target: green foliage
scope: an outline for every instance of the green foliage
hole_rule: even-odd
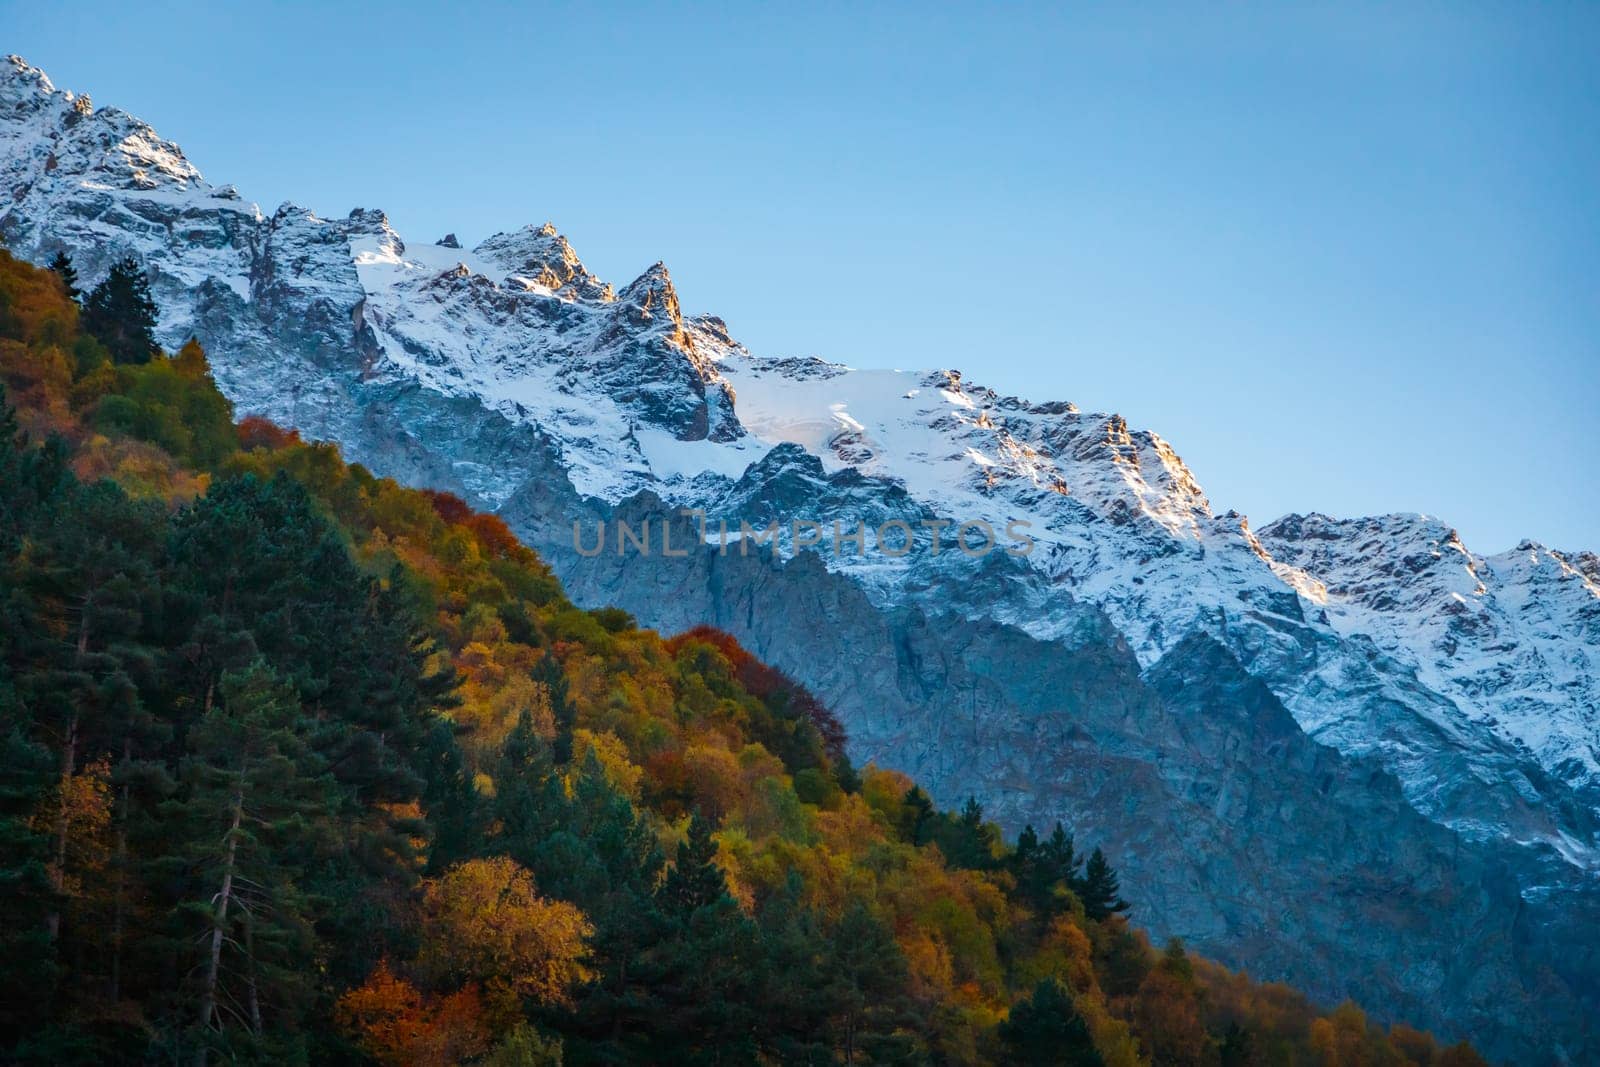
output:
[[[63,251],[57,253],[48,267],[59,279],[68,298],[75,301],[82,295],[77,284],[78,280],[76,271],[69,257]]]
[[[1097,846],[1092,853],[1085,868],[1083,878],[1077,884],[1077,891],[1089,918],[1102,921],[1114,914],[1127,911],[1130,905],[1120,897],[1119,880],[1101,850]]]
[[[127,364],[148,363],[158,350],[154,336],[157,312],[144,271],[134,259],[126,258],[114,264],[105,279],[91,291],[84,302],[83,315],[84,328],[103,343],[116,362]]]
[[[721,870],[716,864],[717,846],[712,837],[712,827],[708,821],[697,815],[691,819],[686,838],[679,846],[674,864],[658,894],[658,901],[665,913],[681,918],[690,918],[697,910],[716,904],[727,895],[726,881]]]
[[[217,391],[201,348],[192,340],[172,359],[157,355],[139,364],[119,367],[115,379],[115,391],[100,398],[91,416],[94,425],[103,432],[124,434],[157,445],[182,462],[199,469],[213,469],[238,448],[231,404]]]
[[[999,1028],[999,1035],[1015,1062],[1040,1065],[1061,1065],[1065,1067],[1102,1067],[1104,1061],[1097,1049],[1084,1018],[1077,1011],[1070,992],[1060,979],[1051,978],[1040,982],[1030,996],[1013,1007],[1009,1019]]]

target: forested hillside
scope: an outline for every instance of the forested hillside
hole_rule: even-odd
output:
[[[234,422],[198,345],[158,352],[138,269],[118,270],[92,294],[74,294],[69,264],[44,272],[0,253],[0,955],[0,1061],[31,1063],[584,1063],[1477,1064],[1478,1056],[1403,1026],[1377,1027],[1352,1004],[1323,1013],[1289,989],[1228,972],[1171,944],[1155,949],[1129,920],[1111,860],[1058,825],[1006,842],[977,805],[942,813],[903,775],[850,765],[837,721],[806,692],[711,629],[664,639],[615,610],[581,612],[503,524],[445,495],[402,488],[264,421]]]

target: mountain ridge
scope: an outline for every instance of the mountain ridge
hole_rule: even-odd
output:
[[[796,572],[821,597],[845,596],[864,626],[910,641],[901,613],[936,621],[927,654],[936,659],[962,646],[951,625],[1012,627],[1033,642],[1017,655],[1067,655],[1083,631],[1108,626],[1147,676],[1174,677],[1173,652],[1203,634],[1270,690],[1310,739],[1395,777],[1409,807],[1469,843],[1512,852],[1524,901],[1554,885],[1584,895],[1600,865],[1600,587],[1595,556],[1529,547],[1475,557],[1445,525],[1418,516],[1344,520],[1288,515],[1256,530],[1237,512],[1218,513],[1170,443],[1115,416],[1002,396],[951,371],[859,371],[818,360],[756,358],[713,316],[684,316],[669,273],[659,262],[618,291],[592,275],[552,224],[493,235],[471,250],[403,241],[379,210],[330,221],[287,203],[268,216],[229,187],[209,187],[177,147],[125,112],[95,109],[13,57],[0,71],[0,175],[12,197],[0,213],[0,238],[36,262],[67,250],[88,284],[127,254],[151,272],[167,344],[197,334],[212,353],[219,384],[241,409],[343,444],[348,454],[384,474],[454,492],[503,515],[548,558],[576,597],[613,599],[651,625],[682,622],[672,595],[714,611],[718,594],[752,606],[742,639],[839,703],[871,759],[913,761],[905,728],[854,729],[875,720],[867,701],[842,691],[879,669],[840,647],[834,663],[785,662],[779,639],[807,616],[762,623],[749,586],[681,586],[687,580],[728,583],[731,570],[652,559],[609,574],[574,553],[569,524],[689,507],[726,520],[824,516],[1030,523],[1039,548],[1021,565],[1000,555],[803,556]],[[917,663],[902,663],[883,683],[923,692],[903,711],[912,724],[944,699]],[[1044,817],[1047,802],[1011,799],[992,810]],[[996,705],[995,715],[1021,719],[1052,708]],[[749,567],[731,580],[766,581]]]

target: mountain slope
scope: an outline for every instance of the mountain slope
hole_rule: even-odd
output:
[[[1487,940],[1528,999],[1496,1004],[1450,965],[1475,908],[1458,891],[1448,923],[1378,913],[1373,954],[1395,970],[1353,990],[1377,1001],[1397,989],[1443,1021],[1515,1048],[1558,1019],[1554,1042],[1591,1041],[1571,1023],[1594,1003],[1593,951],[1551,962],[1595,894],[1600,776],[1600,645],[1595,557],[1526,546],[1502,557],[1475,558],[1438,522],[1409,515],[1351,522],[1291,517],[1256,532],[1236,513],[1217,514],[1171,445],[1117,417],[999,396],[952,372],[857,371],[816,360],[757,358],[735,343],[720,319],[684,316],[667,271],[658,264],[618,291],[593,276],[550,225],[493,236],[472,250],[402,241],[378,211],[328,221],[286,204],[269,215],[203,180],[177,149],[136,119],[54,89],[41,73],[14,59],[0,73],[0,172],[11,198],[0,211],[0,237],[36,262],[67,249],[87,282],[130,253],[150,271],[169,345],[195,333],[213,354],[218,382],[239,408],[341,443],[351,457],[405,481],[452,490],[507,517],[586,603],[617,602],[657,627],[715,619],[835,702],[861,756],[920,773],[946,803],[971,769],[1010,824],[1063,816],[1089,829],[1106,825],[1073,783],[1083,771],[1063,741],[1042,745],[1020,774],[997,751],[945,730],[948,716],[982,717],[1004,736],[1042,716],[1088,717],[1099,703],[1140,707],[1217,648],[1266,690],[1307,740],[1338,754],[1338,780],[1369,783],[1376,798],[1395,780],[1407,813],[1389,828],[1444,855],[1465,849],[1464,888],[1491,862],[1509,873],[1482,891],[1522,924]],[[1203,937],[1209,949],[1334,995],[1353,975],[1284,930],[1245,929],[1265,914],[1306,907],[1335,926],[1365,912],[1360,886],[1322,902],[1316,850],[1297,847],[1294,822],[1242,826],[1222,803],[1213,848],[1223,869],[1248,870],[1264,841],[1283,846],[1276,885],[1230,929],[1197,931],[1179,902],[1187,885],[1154,872],[1185,849],[1177,837],[1149,844],[1146,908],[1157,931]],[[700,508],[711,524],[815,518],[827,530],[901,519],[917,537],[916,551],[807,555],[787,565],[752,566],[713,549],[687,559],[586,557],[574,550],[573,523],[674,513]],[[1081,705],[1063,702],[1057,689],[999,685],[1006,673],[1063,671],[1086,641],[1123,658]],[[1212,759],[1257,781],[1301,773],[1289,767],[1246,767],[1248,751],[1209,752],[1189,733],[1155,731],[1163,743],[1140,756],[1163,772]],[[980,558],[933,548],[924,520],[988,521],[1002,545]],[[990,689],[953,687],[952,675],[972,666],[971,633],[1007,633]],[[1355,786],[1337,804],[1343,827],[1367,817]],[[1150,811],[1185,812],[1165,784],[1148,789]],[[1014,521],[1035,541],[1026,557],[1004,552]],[[822,629],[877,635],[871,641],[811,643]],[[782,575],[792,603],[774,600],[773,575]],[[1554,995],[1539,991],[1550,970],[1563,976]],[[1089,728],[1096,752],[1118,742]]]
[[[1118,1067],[1236,1060],[1253,1047],[1279,1061],[1307,1062],[1329,1046],[1372,1062],[1483,1067],[1478,1055],[1403,1026],[1374,1026],[1353,1003],[1322,1014],[1297,993],[1229,972],[1173,943],[1160,955],[1121,911],[1117,874],[1059,830],[1006,842],[976,804],[942,813],[903,774],[849,765],[837,720],[811,695],[713,628],[662,639],[612,609],[583,613],[503,523],[446,494],[401,488],[259,419],[236,426],[198,345],[135,364],[109,360],[54,275],[0,251],[0,788],[0,1055],[7,1064],[215,1062],[430,1064],[806,1063],[988,1064],[1054,1061],[1074,1035],[1078,1060]],[[1269,745],[1295,730],[1280,708],[1259,718]]]

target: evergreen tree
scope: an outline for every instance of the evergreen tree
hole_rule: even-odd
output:
[[[848,794],[858,794],[863,786],[860,776],[846,753],[841,752],[834,762],[834,773],[835,779],[842,791]]]
[[[914,845],[920,846],[929,842],[938,814],[927,794],[918,786],[912,786],[903,797],[902,834],[907,841]]]
[[[306,870],[332,845],[325,819],[337,808],[337,787],[327,766],[305,742],[309,726],[292,689],[260,663],[223,677],[218,701],[190,733],[180,796],[165,805],[169,852],[155,861],[170,884],[182,885],[169,945],[182,961],[180,972],[188,974],[178,1024],[195,1064],[204,1064],[213,1050],[225,1061],[243,1055],[256,1057],[292,1054],[300,1017],[309,1005],[317,968],[313,958],[314,903],[301,888]]]
[[[719,897],[670,923],[668,935],[646,953],[646,983],[649,1007],[643,1014],[644,1027],[655,1048],[635,1048],[633,1060],[672,1063],[754,1062],[757,1042],[758,994],[763,963],[759,930],[723,888]],[[709,878],[700,887],[709,893]]]
[[[1081,858],[1077,855],[1073,836],[1067,832],[1058,820],[1050,837],[1041,847],[1041,863],[1047,870],[1051,883],[1063,882],[1070,886],[1078,876],[1078,869],[1082,862]]]
[[[1096,847],[1088,860],[1084,875],[1076,888],[1089,918],[1102,921],[1117,913],[1126,912],[1129,908],[1128,903],[1120,898],[1118,878],[1104,856],[1100,848]]]
[[[1225,1032],[1219,1050],[1219,1059],[1220,1067],[1249,1067],[1254,1061],[1254,1044],[1251,1034],[1236,1022],[1231,1022]]]
[[[675,861],[658,894],[661,907],[669,914],[686,917],[698,909],[711,905],[728,894],[725,877],[715,861],[718,849],[710,822],[697,814],[691,818],[686,839],[679,844]]]
[[[837,1048],[845,1062],[893,1062],[911,1058],[915,1051],[909,1000],[906,995],[907,962],[891,930],[859,900],[850,904],[829,937],[821,968],[829,980],[818,992],[829,1014]]]
[[[158,349],[154,335],[157,320],[157,311],[143,271],[135,260],[129,257],[113,265],[107,277],[91,291],[84,304],[83,328],[99,340],[118,363],[141,364],[149,362]]]
[[[46,795],[57,769],[48,747],[30,740],[26,713],[0,676],[0,913],[5,919],[0,924],[0,1049],[12,1047],[20,1037],[37,1027],[42,1008],[50,1003],[58,974],[56,951],[47,931],[47,917],[58,904],[50,879],[50,837],[34,825],[32,817],[39,798]]]
[[[77,285],[77,273],[70,259],[62,250],[54,258],[49,265],[49,269],[58,276],[69,299],[77,301],[81,293]]]
[[[577,713],[569,698],[567,682],[558,660],[547,651],[541,659],[534,673],[534,680],[541,684],[547,696],[555,732],[551,744],[553,758],[557,764],[564,765],[572,761],[573,735]]]
[[[439,873],[461,861],[480,855],[488,835],[490,811],[478,792],[451,723],[441,718],[433,726],[424,748],[422,773],[426,783],[423,792],[423,805],[432,834],[428,855],[428,870]]]
[[[760,970],[758,1035],[764,1052],[780,1063],[828,1063],[833,1059],[829,1038],[830,1004],[820,993],[832,976],[824,971],[824,955],[829,936],[818,913],[804,904],[805,884],[798,871],[789,871],[783,887],[762,905],[759,915],[762,966]]]
[[[952,866],[970,870],[985,870],[993,865],[997,838],[994,827],[985,823],[983,809],[974,797],[969,797],[959,816],[951,826],[948,833],[941,835],[941,843]]]
[[[1050,978],[1039,982],[1031,995],[1013,1006],[1009,1018],[999,1026],[999,1036],[1015,1062],[1033,1065],[1061,1065],[1065,1067],[1102,1067],[1104,1061],[1094,1044],[1086,1023],[1075,1007],[1069,989],[1058,979]]]

